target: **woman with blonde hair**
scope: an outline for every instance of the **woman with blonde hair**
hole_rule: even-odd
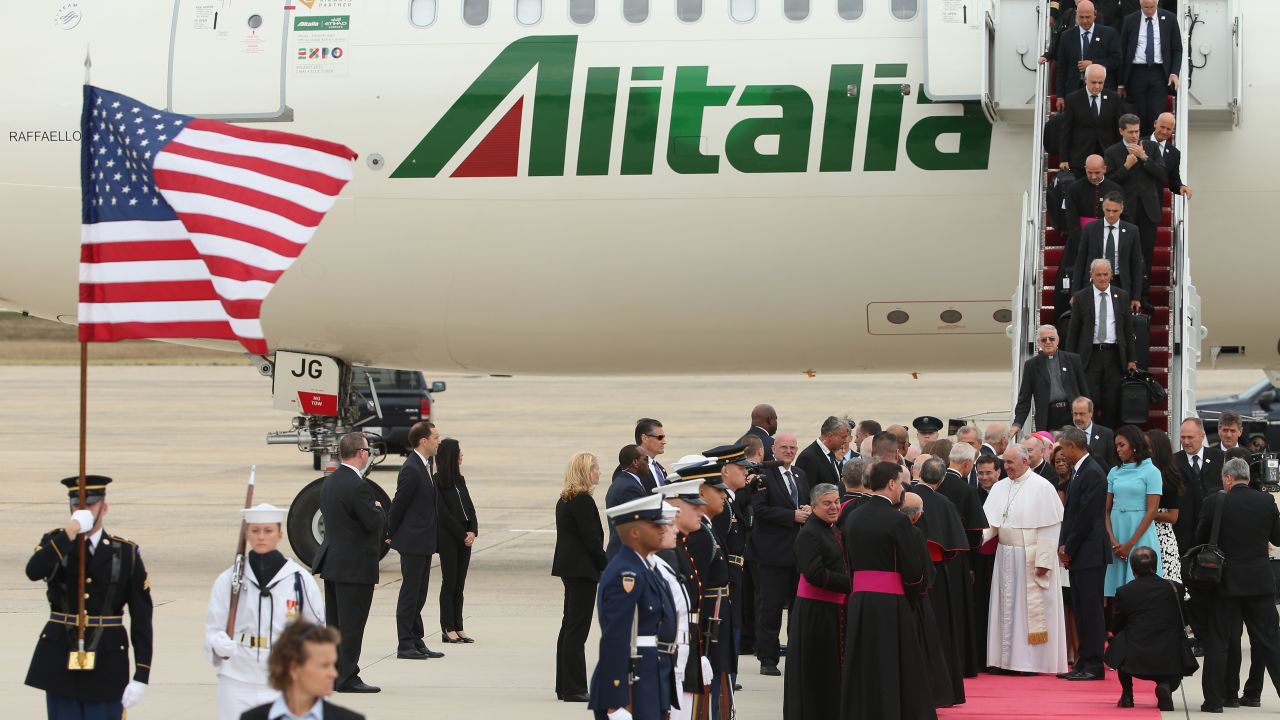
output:
[[[565,590],[562,623],[557,642],[556,661],[556,692],[558,699],[568,702],[588,702],[585,647],[591,625],[598,581],[606,563],[603,526],[592,493],[600,479],[600,466],[596,456],[588,452],[579,452],[572,457],[566,470],[563,487],[555,511],[557,538],[551,574],[561,578]]]

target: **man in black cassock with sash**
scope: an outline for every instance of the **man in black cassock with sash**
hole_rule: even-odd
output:
[[[895,508],[901,494],[898,465],[881,461],[873,466],[865,487],[874,495],[850,515],[845,539],[853,580],[848,610],[840,717],[846,720],[930,720],[937,718],[932,691],[918,679],[927,677],[927,662],[920,638],[917,616],[912,606],[926,591],[926,568],[913,535],[911,521]]]
[[[796,599],[789,617],[788,650],[784,683],[784,720],[828,720],[838,714],[840,697],[834,690],[840,684],[843,655],[845,607],[850,587],[850,576],[839,532],[834,526],[840,507],[838,487],[824,482],[811,491],[810,504],[814,512],[797,534],[795,554],[799,577]]]
[[[973,559],[983,542],[983,530],[988,527],[981,491],[968,483],[967,479],[974,468],[977,453],[970,445],[959,443],[953,447],[948,460],[949,466],[941,483],[935,488],[953,503],[960,519],[968,540],[969,552],[958,554],[957,561],[965,578],[972,578]],[[978,672],[986,667],[986,633],[979,630],[976,615],[973,584],[969,582],[965,584],[962,597],[963,639],[966,648],[964,677],[976,677]]]
[[[963,682],[969,645],[967,625],[971,620],[967,598],[970,592],[970,575],[962,557],[968,552],[968,542],[955,506],[937,490],[946,471],[941,460],[930,458],[921,465],[920,482],[909,487],[907,491],[919,495],[923,501],[923,517],[916,525],[926,535],[929,556],[935,575],[928,594],[939,639],[946,658],[951,703],[943,703],[944,698],[936,698],[941,706],[964,703],[966,699]]]
[[[952,683],[952,671],[949,666],[949,651],[941,640],[930,596],[926,593],[922,596],[916,608],[921,639],[928,666],[928,682],[931,689],[936,707],[948,707],[956,704]],[[924,504],[920,495],[912,492],[903,492],[899,509],[913,524],[912,530],[920,555],[922,564],[926,569],[926,585],[932,590],[936,579],[935,567],[931,560],[929,544],[921,527],[924,523]]]

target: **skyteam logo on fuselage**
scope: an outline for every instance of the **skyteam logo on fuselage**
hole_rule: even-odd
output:
[[[803,173],[815,168],[821,172],[896,171],[903,141],[903,111],[907,64],[831,64],[824,93],[816,98],[800,85],[748,84],[742,87],[709,83],[709,66],[675,66],[669,121],[659,128],[664,76],[670,69],[662,66],[631,66],[626,88],[621,67],[587,67],[581,117],[571,126],[570,105],[575,83],[577,36],[531,36],[510,43],[479,75],[391,174],[396,178],[434,178],[448,170],[449,177],[490,177],[557,176],[653,175],[660,130],[666,132],[665,164],[678,174],[716,174],[728,167],[741,173]],[[928,115],[916,121],[905,133],[905,155],[912,166],[925,170],[986,170],[991,152],[992,127],[977,102],[938,103],[938,107],[961,105],[961,114]],[[724,133],[722,153],[706,151],[704,118],[708,109],[728,107],[735,96],[734,108],[762,108],[761,115],[741,118]],[[531,127],[524,133],[526,96],[518,96],[495,123],[489,122],[529,74],[534,73]],[[860,102],[870,102],[863,156],[855,158]],[[921,88],[912,94],[917,105],[934,105]],[[576,157],[568,158],[570,132],[577,134]],[[615,136],[616,114],[623,111],[620,143]],[[489,129],[477,143],[471,140],[483,126]],[[945,151],[938,146],[942,137],[949,136]],[[812,162],[810,149],[815,143],[819,150]],[[456,158],[465,146],[470,148],[460,162]],[[528,136],[527,149],[522,152],[522,138]],[[874,76],[864,89],[864,76]],[[625,89],[626,103],[618,102]]]

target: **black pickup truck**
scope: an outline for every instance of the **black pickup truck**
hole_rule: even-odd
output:
[[[428,384],[423,373],[419,371],[361,367],[354,367],[351,387],[361,395],[362,422],[358,428],[369,434],[372,443],[384,445],[386,454],[407,455],[410,449],[407,444],[408,433],[411,426],[418,421],[433,419],[433,394],[446,391],[446,382],[438,381]],[[313,454],[313,470],[323,469],[326,458],[319,452]],[[377,417],[376,407],[381,408],[382,418]],[[372,379],[373,391],[368,387]]]

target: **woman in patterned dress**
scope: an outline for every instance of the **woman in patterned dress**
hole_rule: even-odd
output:
[[[1176,583],[1182,584],[1179,549],[1173,527],[1179,516],[1179,497],[1185,486],[1179,469],[1173,461],[1172,443],[1170,437],[1162,430],[1154,429],[1146,432],[1145,436],[1151,455],[1151,460],[1162,476],[1163,488],[1159,508],[1155,516],[1155,521],[1161,560],[1161,576]]]

